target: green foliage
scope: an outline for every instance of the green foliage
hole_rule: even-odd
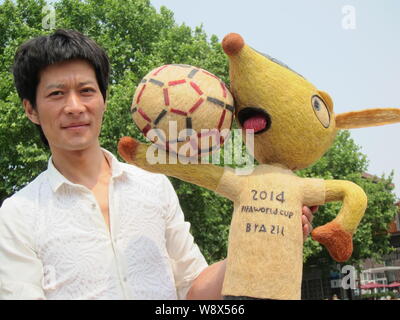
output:
[[[27,119],[24,114],[13,84],[12,74],[10,72],[15,51],[19,44],[30,37],[40,34],[39,28],[42,20],[41,13],[44,1],[33,1],[23,0],[16,3],[6,0],[0,7],[0,102],[0,140],[2,155],[0,159],[0,202],[37,176],[46,166],[46,160],[49,154],[41,145],[38,135],[33,133],[37,130]]]
[[[340,131],[336,138],[334,143],[324,156],[316,163],[312,166],[298,172],[298,176],[317,177],[328,179],[344,179],[345,177],[354,173],[364,173],[367,169],[368,163],[365,155],[360,152],[360,149],[351,138],[349,131]]]
[[[389,235],[387,232],[389,225],[393,220],[397,210],[395,205],[396,199],[393,189],[392,181],[393,175],[372,180],[361,176],[367,169],[367,161],[366,156],[359,151],[360,149],[351,138],[349,131],[343,131],[338,134],[334,144],[328,152],[313,166],[298,172],[298,176],[319,177],[326,179],[336,179],[352,181],[362,187],[366,193],[368,198],[368,206],[365,214],[358,228],[353,240],[354,249],[351,259],[344,264],[359,265],[363,259],[371,258],[377,261],[381,260],[383,256],[392,252],[392,248],[389,242]],[[318,243],[308,239],[305,244],[304,255],[304,260],[311,264],[315,264],[319,260],[335,265],[334,261],[330,257],[326,250]],[[325,224],[335,218],[341,207],[341,202],[335,202],[321,206],[315,216],[313,223],[314,227]]]
[[[72,28],[87,34],[105,48],[109,55],[112,66],[111,82],[108,92],[108,103],[100,139],[102,146],[116,154],[117,141],[121,136],[129,135],[145,141],[131,119],[129,111],[135,88],[140,79],[150,70],[160,65],[170,63],[185,63],[204,68],[217,75],[228,83],[228,65],[217,37],[212,35],[209,39],[201,27],[193,29],[185,25],[177,25],[171,11],[163,6],[158,13],[148,0],[59,0],[54,4],[56,11],[56,28]],[[10,72],[15,52],[19,45],[32,37],[53,32],[43,29],[42,21],[47,12],[42,10],[47,3],[43,0],[5,0],[0,6],[0,144],[2,155],[0,159],[0,202],[25,185],[46,168],[49,152],[41,143],[35,128],[27,119],[15,90]],[[391,185],[392,176],[373,182],[360,177],[367,167],[366,157],[361,154],[347,131],[338,136],[333,148],[314,166],[299,173],[303,176],[320,177],[328,179],[348,179],[361,185],[367,192],[369,199],[369,207],[355,238],[355,261],[364,257],[374,257],[378,259],[390,250],[385,229],[394,214],[394,198]],[[191,222],[193,235],[209,263],[225,258],[228,232],[233,208],[231,202],[205,189],[172,178],[187,219]],[[305,246],[305,260],[310,261],[322,258],[331,261],[322,247],[309,239]],[[325,223],[335,217],[340,205],[334,202],[320,208],[315,219],[317,225]],[[221,155],[223,160],[224,150]]]

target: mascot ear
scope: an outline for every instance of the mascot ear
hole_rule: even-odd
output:
[[[328,107],[331,112],[333,112],[333,101],[329,94],[328,93],[324,91],[318,90],[318,92]]]
[[[348,129],[370,127],[378,126],[400,122],[400,109],[394,108],[386,108],[382,109],[371,109],[345,113],[339,114],[335,117],[337,129]]]

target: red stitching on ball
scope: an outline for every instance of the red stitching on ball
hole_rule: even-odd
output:
[[[189,109],[189,113],[193,113],[204,101],[204,100],[205,99],[201,98]]]
[[[222,86],[223,93],[223,97],[226,98],[227,96],[227,91],[225,86],[223,82],[220,82],[221,88]]]
[[[177,109],[172,109],[174,108],[170,109],[171,112],[177,114],[187,116],[187,112],[182,111]]]
[[[139,95],[138,95],[136,103],[138,104],[139,103],[144,90],[145,90],[146,86],[146,84],[144,84],[140,92],[139,91]]]
[[[220,80],[218,77],[208,72],[203,70],[202,72],[218,80]]]
[[[157,69],[155,73],[153,73],[154,77],[156,75],[161,71],[167,67],[169,66],[167,65],[165,65]]]
[[[195,83],[194,82],[190,82],[190,84],[195,91],[200,95],[204,94],[203,93],[199,86]]]
[[[146,121],[151,122],[151,120],[144,111],[140,108],[138,110],[139,113]]]
[[[186,79],[181,79],[183,80],[177,80],[168,82],[169,87],[170,86],[173,86],[181,84],[186,83]]]
[[[163,91],[164,97],[164,101],[166,106],[169,106],[170,102],[169,97],[168,88],[164,88]]]
[[[148,132],[151,128],[150,124],[147,124],[142,130],[143,134],[146,136]]]
[[[219,122],[218,126],[218,130],[220,130],[224,121],[225,116],[226,112],[226,110],[224,109]]]

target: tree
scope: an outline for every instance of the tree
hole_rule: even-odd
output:
[[[395,204],[396,198],[393,192],[394,187],[392,183],[393,175],[372,180],[363,177],[363,173],[367,172],[368,162],[366,156],[361,153],[359,148],[351,138],[349,131],[343,131],[338,134],[334,144],[326,154],[313,166],[299,172],[299,176],[317,177],[321,177],[325,179],[339,179],[352,181],[362,187],[366,193],[368,198],[368,207],[353,239],[354,249],[351,259],[344,263],[358,266],[365,258],[371,258],[379,261],[385,255],[392,251],[389,241],[389,235],[387,232],[389,225],[393,220],[397,211]],[[329,256],[327,252],[320,244],[308,239],[305,244],[304,257],[308,264],[314,264],[319,261],[325,261],[328,267],[336,264]],[[320,207],[315,217],[313,224],[316,226],[324,224],[334,219],[339,211],[341,206],[341,202],[333,202]]]
[[[184,63],[199,66],[217,75],[228,84],[228,63],[216,36],[207,37],[201,27],[192,29],[185,25],[177,25],[170,10],[163,6],[158,13],[148,0],[85,0],[59,0],[54,5],[56,13],[56,28],[73,28],[86,34],[98,42],[109,54],[112,67],[111,81],[108,93],[108,103],[100,139],[102,145],[116,155],[117,142],[120,137],[129,135],[145,141],[132,121],[129,110],[136,85],[149,70],[166,63]],[[15,51],[20,44],[32,37],[53,32],[43,28],[43,20],[48,12],[42,10],[47,3],[43,0],[5,0],[0,6],[0,110],[0,149],[2,153],[0,160],[0,202],[24,186],[46,168],[49,152],[40,141],[36,129],[26,118],[13,84],[11,69]],[[366,170],[367,162],[347,132],[339,135],[333,148],[313,167],[299,174],[309,176],[352,180],[364,187],[369,196],[369,209],[356,235],[354,260],[369,256],[379,257],[387,251],[387,236],[381,233],[394,214],[393,197],[390,186],[391,176],[375,183],[361,178],[361,173]],[[209,263],[225,258],[228,232],[233,209],[231,202],[205,189],[171,178],[175,187],[187,219],[191,222],[193,235]],[[321,207],[315,219],[317,224],[322,224],[333,218],[337,214],[338,204],[334,203]],[[323,248],[318,244],[309,240],[305,247],[305,258],[310,260],[327,256]]]

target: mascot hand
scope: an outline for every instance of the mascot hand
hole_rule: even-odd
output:
[[[137,157],[139,152],[140,152],[141,147],[145,147],[145,145],[141,145],[138,141],[130,137],[125,136],[127,137],[123,137],[119,140],[118,147],[118,151],[121,156],[126,162],[131,163],[135,163],[138,157]]]

